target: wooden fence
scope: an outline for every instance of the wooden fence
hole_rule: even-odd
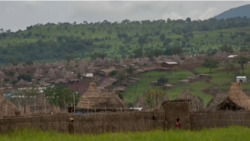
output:
[[[26,117],[20,117],[4,118],[0,119],[0,133],[9,132],[13,131],[15,129],[25,129],[23,128],[31,129],[48,130],[52,130],[65,133],[68,132],[69,117],[74,117],[74,129],[76,133],[83,134],[81,133],[90,134],[98,134],[110,132],[143,132],[153,130],[167,130],[174,127],[175,121],[170,117],[176,118],[177,115],[173,116],[168,116],[163,113],[147,112],[118,112],[116,113],[96,113],[84,115],[85,114],[78,115],[76,114],[72,115],[68,114],[62,115],[40,116]],[[183,126],[188,121],[189,126],[187,125],[185,129],[195,130],[199,130],[205,128],[211,128],[218,127],[216,128],[231,126],[239,126],[250,127],[250,112],[243,111],[245,112],[225,112],[203,113],[198,113],[184,114],[184,116],[178,115]]]

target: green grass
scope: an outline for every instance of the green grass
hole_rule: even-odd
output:
[[[199,97],[202,101],[205,106],[212,98],[212,96],[208,95],[203,92],[204,89],[211,87],[211,85],[206,83],[205,80],[201,80],[203,81],[199,81],[192,83],[188,84],[189,90],[190,88],[190,93],[195,96],[195,95]],[[176,87],[172,89],[167,91],[167,95],[170,100],[174,100],[175,99],[180,95],[181,95],[184,90],[187,87],[183,85],[180,86],[176,86]]]
[[[238,127],[229,127],[227,128],[216,128],[208,130],[194,131],[180,131],[178,132],[171,130],[165,132],[163,131],[138,132],[134,133],[110,133],[98,135],[73,135],[58,133],[51,131],[52,132],[32,131],[27,130],[21,131],[16,131],[10,134],[1,135],[0,138],[1,141],[246,141],[250,140],[249,131],[250,133],[250,128]]]
[[[187,71],[181,71],[174,73],[176,72],[163,72],[151,71],[153,72],[149,72],[141,74],[140,77],[141,79],[134,85],[127,88],[125,93],[123,94],[124,96],[124,101],[128,103],[128,102],[132,102],[133,103],[136,97],[134,96],[142,96],[144,92],[146,92],[150,89],[159,89],[159,87],[150,87],[150,83],[154,81],[155,81],[162,76],[166,77],[170,81],[167,83],[173,84],[180,80],[187,78],[194,75],[192,74],[194,73]]]
[[[160,89],[160,87],[150,87],[150,82],[155,81],[157,81],[158,78],[162,76],[169,78],[169,83],[171,84],[175,84],[175,87],[173,89],[165,91],[169,99],[172,100],[176,99],[179,95],[181,95],[184,90],[187,87],[183,85],[176,85],[175,83],[179,80],[181,80],[189,77],[194,75],[191,72],[187,71],[181,71],[176,73],[172,72],[158,72],[152,71],[154,72],[150,72],[139,75],[142,79],[139,80],[137,86],[137,91],[136,88],[136,84],[132,86],[128,87],[124,94],[124,101],[128,103],[128,102],[132,102],[133,103],[137,95],[138,96],[142,96],[144,92],[146,92],[150,89]],[[203,92],[203,90],[210,90],[208,89],[220,90],[226,92],[228,91],[230,87],[230,83],[236,81],[235,79],[236,75],[231,72],[227,73],[228,72],[223,71],[224,67],[220,67],[215,69],[212,69],[212,73],[209,73],[209,69],[200,67],[193,70],[199,74],[206,74],[211,78],[210,83],[212,84],[207,83],[204,78],[202,81],[191,83],[187,85],[190,89],[191,94],[194,95],[198,96],[202,101],[204,105],[205,105],[211,101],[212,98],[213,97]],[[247,93],[250,91],[249,83],[245,84],[241,85],[243,91]],[[245,66],[245,74],[249,79],[250,77],[250,66]],[[238,69],[237,65],[235,69]]]

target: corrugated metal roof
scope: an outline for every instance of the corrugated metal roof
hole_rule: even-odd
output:
[[[236,78],[242,79],[246,78],[246,76],[237,76]]]
[[[228,58],[233,58],[237,56],[238,55],[229,55]]]
[[[179,64],[176,62],[166,62],[164,63],[171,64]]]

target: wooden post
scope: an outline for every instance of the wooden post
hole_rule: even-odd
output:
[[[46,103],[45,96],[44,94],[44,99],[45,111],[45,116],[46,114]]]
[[[5,105],[6,105],[5,108],[5,113],[7,117],[7,99]]]
[[[73,98],[74,106],[73,104],[74,108],[74,114],[75,112],[75,97],[73,92]]]

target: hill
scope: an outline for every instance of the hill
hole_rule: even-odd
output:
[[[134,21],[124,20],[121,22],[116,22],[112,23],[108,21],[93,23],[84,22],[79,24],[73,23],[48,23],[43,25],[39,24],[28,26],[26,30],[22,31],[12,32],[9,30],[0,30],[0,64],[17,64],[17,62],[38,61],[42,63],[47,62],[75,59],[91,59],[107,57],[107,58],[116,57],[140,57],[144,56],[151,57],[157,56],[163,54],[167,55],[189,53],[187,54],[206,53],[215,53],[221,46],[226,45],[231,46],[235,50],[240,50],[241,47],[247,47],[244,51],[248,50],[250,45],[250,19],[246,18],[246,19],[223,21],[212,19],[201,21],[192,21],[189,17],[185,20],[163,20],[151,21],[147,20],[139,21]]]
[[[214,18],[219,19],[226,19],[239,17],[244,18],[244,17],[249,18],[250,18],[250,4],[249,4],[247,5],[246,5],[230,9],[214,17]]]

